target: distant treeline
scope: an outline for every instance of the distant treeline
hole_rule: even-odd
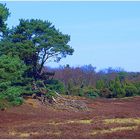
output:
[[[115,98],[127,97],[131,96],[140,95],[140,73],[138,72],[127,72],[122,69],[116,69],[110,68],[96,72],[96,68],[91,65],[87,65],[79,67],[71,67],[68,65],[64,66],[62,66],[58,68],[52,68],[54,69],[46,68],[47,71],[49,69],[56,72],[55,73],[54,79],[60,80],[64,85],[65,86],[61,89],[66,89],[62,92],[65,94],[73,95],[84,96],[92,98],[98,97]]]

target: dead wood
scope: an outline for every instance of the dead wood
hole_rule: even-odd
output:
[[[59,109],[71,111],[88,111],[88,108],[85,102],[84,104],[84,101],[76,100],[68,99],[64,97],[57,92],[55,91],[51,91],[50,89],[46,89],[46,87],[43,81],[42,80],[42,84],[43,88],[38,87],[36,83],[34,81],[33,83],[34,89],[38,90],[40,92],[40,96],[38,96],[34,94],[33,93],[32,97],[38,99],[43,105],[47,105],[57,109]],[[51,96],[51,98],[46,96],[48,91],[50,91],[54,93],[55,95],[56,96]]]

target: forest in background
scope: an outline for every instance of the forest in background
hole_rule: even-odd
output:
[[[93,98],[101,97],[110,98],[119,98],[140,95],[140,73],[138,72],[127,72],[120,68],[114,69],[110,67],[106,69],[98,71],[97,73],[96,68],[91,65],[86,65],[79,67],[71,67],[68,65],[65,66],[62,66],[58,68],[46,68],[46,69],[51,71],[55,71],[54,79],[56,79],[62,82],[63,83],[63,87],[61,92],[68,95],[75,95],[88,97]]]

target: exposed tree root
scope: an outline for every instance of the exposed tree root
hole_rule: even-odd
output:
[[[37,86],[34,81],[34,85],[35,89],[38,89],[40,91],[41,95],[42,96],[33,95],[32,97],[37,99],[41,101],[43,105],[47,105],[56,109],[64,110],[73,111],[87,111],[89,110],[85,103],[83,101],[75,100],[68,99],[64,97],[57,92],[56,91],[52,91],[48,89],[47,90],[52,92],[56,95],[55,96],[51,96],[51,98],[48,98],[46,95],[45,91],[44,89],[42,93],[42,89],[38,87]],[[46,89],[45,85],[42,81],[42,84],[44,88],[45,89]]]
[[[49,99],[44,96],[42,100],[42,103],[53,107],[53,108],[58,109],[72,111],[87,111],[89,110],[85,103],[83,101],[75,100],[67,99],[65,98],[55,91],[56,95],[54,98],[53,95],[51,99]]]

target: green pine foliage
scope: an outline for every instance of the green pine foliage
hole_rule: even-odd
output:
[[[125,96],[127,97],[135,95],[138,95],[138,89],[134,86],[136,85],[130,84],[129,84],[125,86]]]
[[[19,83],[22,79],[22,76],[25,70],[26,70],[26,66],[25,65],[19,58],[20,57],[14,56],[16,57],[6,55],[2,55],[0,58],[0,76],[1,82],[6,82],[10,81],[9,82],[13,81],[13,83],[19,81]]]
[[[23,100],[23,97],[22,99],[21,95],[23,92],[23,91],[22,87],[9,86],[6,90],[1,93],[2,95],[3,93],[3,98],[9,102],[12,104],[10,105],[15,105],[13,106],[18,105],[22,104]]]
[[[138,95],[139,90],[138,89],[135,85],[131,83],[130,85],[130,83],[126,83],[125,81],[122,82],[122,78],[121,79],[117,76],[115,80],[111,80],[109,83],[108,91],[109,89],[108,93],[112,92],[111,93],[108,97],[114,97],[112,98],[116,97],[119,98],[131,96],[136,95]],[[123,79],[124,80],[124,77]]]
[[[44,82],[47,80],[46,87],[44,88],[51,90],[55,90],[59,92],[64,92],[64,88],[63,84],[57,80],[48,80],[49,78],[48,75],[46,78],[43,74],[44,64],[49,61],[54,61],[58,62],[64,57],[68,55],[72,55],[74,51],[72,47],[67,44],[70,40],[70,36],[61,32],[57,29],[55,27],[51,22],[38,19],[20,19],[19,24],[11,29],[7,29],[6,21],[9,15],[10,15],[9,10],[6,5],[0,4],[0,98],[9,102],[14,105],[22,104],[22,95],[36,93],[41,92],[33,89],[33,82],[39,84],[39,81]]]
[[[72,55],[74,50],[67,44],[70,40],[70,36],[65,34],[63,34],[52,25],[49,21],[45,21],[36,19],[27,20],[21,19],[18,26],[15,27],[10,30],[10,32],[9,36],[2,41],[1,44],[0,50],[2,54],[6,54],[6,55],[10,53],[12,55],[18,55],[20,59],[24,61],[24,62],[28,67],[27,77],[31,77],[37,80],[39,79],[38,75],[40,75],[44,66],[45,63],[49,61],[54,61],[59,62],[61,58],[65,57],[68,55]]]
[[[26,67],[24,63],[17,57],[13,57],[6,55],[2,55],[0,58],[0,99],[3,99],[9,101],[7,102],[11,102],[12,105],[18,105],[22,103],[22,100],[20,96],[22,94],[23,90],[23,88],[17,84],[22,83],[23,78],[23,74],[26,69]]]
[[[105,82],[102,80],[98,80],[96,83],[96,88],[101,90],[102,89],[105,87]]]
[[[54,79],[50,79],[52,80],[46,80],[45,82],[46,88],[52,90],[52,91],[56,91],[60,93],[64,93],[65,92],[65,88],[63,83],[58,80]]]
[[[5,23],[7,19],[10,14],[9,9],[6,7],[7,6],[0,3],[0,37],[3,37],[5,35],[7,35],[5,34],[9,31],[8,30],[6,26],[6,23]]]
[[[95,89],[91,87],[87,87],[83,89],[84,95],[86,97],[94,99],[99,97],[99,90]]]

